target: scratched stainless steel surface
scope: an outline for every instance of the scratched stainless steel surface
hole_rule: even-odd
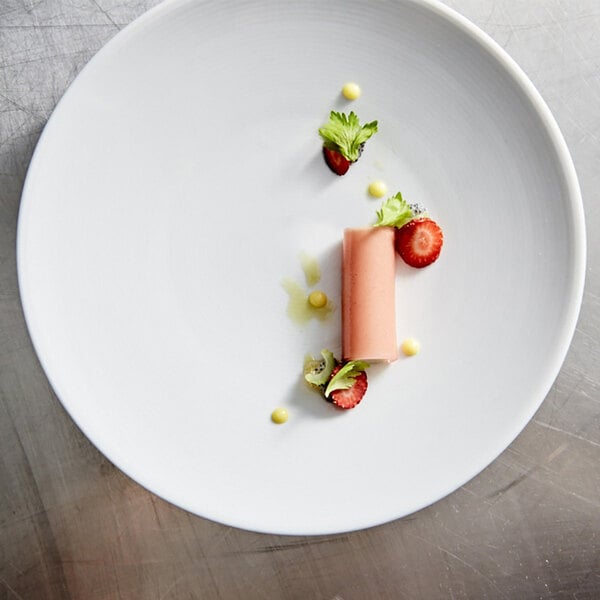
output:
[[[449,0],[445,1],[484,29],[516,59],[544,96],[562,129],[578,171],[584,199],[588,233],[587,283],[580,319],[568,357],[552,389],[536,416],[514,443],[479,476],[442,501],[410,517],[373,529],[349,534],[306,538],[264,535],[233,529],[192,516],[158,499],[127,478],[96,451],[67,416],[54,395],[35,357],[24,324],[17,288],[15,249],[17,213],[26,169],[41,130],[65,88],[97,50],[119,30],[157,2],[151,0],[0,0],[0,459],[0,599],[53,599],[256,598],[336,600],[442,598],[600,598],[600,49],[600,2],[596,0]]]

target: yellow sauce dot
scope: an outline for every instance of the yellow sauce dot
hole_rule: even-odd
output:
[[[317,290],[310,293],[308,297],[308,301],[311,306],[315,308],[322,308],[326,306],[328,301],[327,295],[323,291]]]
[[[413,338],[407,338],[402,342],[401,347],[402,352],[407,356],[413,356],[419,353],[420,349],[420,345],[418,341]]]
[[[335,310],[335,306],[331,300],[327,299],[326,305],[317,309],[308,301],[308,292],[303,286],[292,280],[287,278],[282,280],[282,286],[288,295],[287,314],[294,323],[302,325],[307,323],[312,319],[317,319],[323,321],[331,317]]]
[[[353,82],[349,82],[344,85],[342,89],[342,93],[345,98],[349,100],[355,100],[359,98],[361,94],[361,90],[358,84]]]
[[[280,407],[276,408],[271,414],[271,418],[274,423],[278,424],[282,424],[287,422],[289,416],[287,409]]]
[[[369,184],[368,191],[370,195],[376,198],[382,198],[387,194],[388,190],[387,186],[384,182],[380,180],[376,180]]]

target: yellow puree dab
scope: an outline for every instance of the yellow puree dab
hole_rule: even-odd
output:
[[[274,409],[271,414],[271,418],[274,423],[278,424],[282,424],[287,422],[289,415],[287,409],[281,407],[277,407],[279,408]]]
[[[309,304],[313,307],[319,309],[317,308],[322,308],[326,306],[328,301],[327,295],[323,292],[319,290],[315,290],[309,294],[308,299]]]
[[[417,354],[420,350],[420,343],[416,339],[412,338],[406,338],[401,345],[401,349],[403,353],[407,356],[413,356]]]
[[[388,190],[387,186],[384,181],[379,180],[375,180],[369,184],[368,189],[368,193],[373,197],[377,198],[381,198],[387,195]]]
[[[359,85],[354,82],[347,82],[342,89],[342,93],[345,98],[349,100],[355,100],[359,98],[361,94],[361,90]]]

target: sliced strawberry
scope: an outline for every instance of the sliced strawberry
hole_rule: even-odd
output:
[[[327,400],[339,407],[345,409],[350,409],[359,404],[366,392],[368,385],[367,375],[365,371],[363,371],[354,378],[354,384],[348,389],[340,389],[332,391]],[[341,366],[337,366],[332,373],[332,377],[340,370]]]
[[[323,152],[325,160],[330,169],[336,174],[340,176],[344,175],[348,170],[350,166],[351,162],[347,159],[339,152],[335,150],[323,146]]]
[[[413,267],[420,268],[427,266],[434,262],[439,257],[443,243],[443,232],[437,223],[431,219],[427,218],[419,218],[411,221],[396,231],[395,242],[395,246],[398,253],[406,263]]]

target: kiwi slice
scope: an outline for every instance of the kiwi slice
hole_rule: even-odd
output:
[[[328,350],[325,349],[321,351],[322,359],[317,359],[311,356],[307,356],[304,365],[304,376],[306,381],[310,384],[316,386],[324,386],[329,381],[332,372],[336,365],[336,361],[332,353]]]

